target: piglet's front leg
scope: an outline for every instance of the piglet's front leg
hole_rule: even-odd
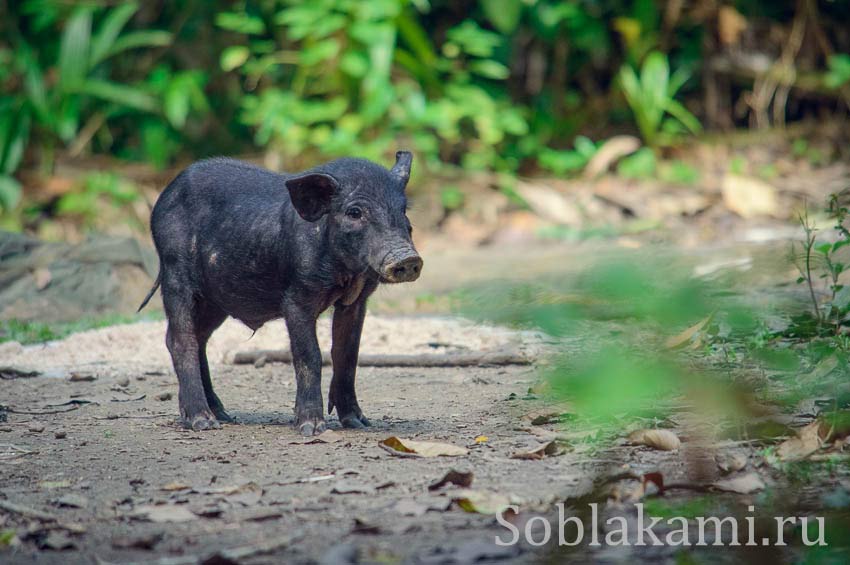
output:
[[[297,306],[292,306],[285,309],[285,318],[289,335],[297,386],[295,412],[295,426],[303,436],[317,435],[325,431],[326,425],[323,415],[323,403],[321,391],[321,373],[322,359],[316,333],[316,319],[312,314]]]
[[[359,407],[355,391],[355,378],[360,340],[366,309],[366,299],[361,299],[350,305],[337,304],[334,311],[332,331],[332,347],[333,377],[330,386],[328,410],[329,414],[335,407],[341,423],[345,428],[362,428],[371,424]]]

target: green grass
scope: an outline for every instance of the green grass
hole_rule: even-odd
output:
[[[165,316],[160,312],[153,312],[144,314],[128,315],[111,314],[100,317],[89,317],[69,322],[59,322],[51,323],[14,320],[0,321],[0,343],[10,341],[17,341],[24,345],[40,343],[62,339],[74,333],[116,325],[127,324],[142,321],[162,320]]]

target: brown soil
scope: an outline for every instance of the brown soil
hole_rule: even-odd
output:
[[[358,374],[361,403],[374,425],[366,431],[341,430],[334,415],[328,422],[342,437],[337,443],[306,443],[291,426],[295,384],[289,365],[236,366],[223,362],[235,350],[282,346],[287,338],[281,324],[269,324],[249,340],[250,330],[228,321],[211,343],[214,381],[220,396],[237,422],[218,431],[198,433],[180,429],[175,420],[177,387],[163,342],[164,321],[120,326],[77,334],[61,342],[23,348],[5,345],[2,363],[44,370],[47,376],[3,381],[1,402],[18,411],[64,410],[74,405],[53,406],[73,400],[93,402],[66,413],[35,415],[10,413],[0,435],[4,449],[10,444],[31,453],[1,460],[0,499],[52,514],[63,524],[76,523],[84,533],[61,534],[48,523],[0,513],[0,529],[15,528],[33,533],[21,546],[3,553],[3,562],[123,562],[187,556],[190,562],[221,550],[260,543],[288,542],[269,554],[247,559],[263,562],[310,562],[330,552],[358,552],[361,559],[424,557],[482,541],[492,546],[494,536],[504,531],[490,516],[469,513],[449,504],[451,491],[430,493],[426,487],[452,469],[474,471],[474,487],[512,495],[526,504],[543,506],[574,491],[591,463],[578,465],[575,453],[534,462],[508,458],[515,451],[539,443],[532,434],[515,430],[522,412],[533,408],[528,401],[506,397],[522,398],[535,379],[530,367],[401,370],[361,368]],[[363,352],[497,349],[509,343],[530,351],[537,347],[531,336],[446,319],[370,317],[364,335]],[[468,456],[427,459],[392,456],[377,443],[390,436],[447,442],[470,448]],[[182,505],[200,516],[186,523],[154,523],[134,517],[142,506],[161,503]],[[404,515],[409,501],[432,508],[420,516]],[[157,540],[152,549],[120,548],[121,544]],[[75,547],[64,550],[38,550],[39,545],[61,544],[68,539]],[[81,498],[82,509],[61,506],[69,494]],[[162,490],[175,482],[202,492]],[[311,483],[290,483],[327,474],[335,477]],[[241,486],[243,492],[229,495],[215,490]],[[320,324],[322,346],[327,347],[327,324]],[[475,443],[480,434],[488,441]]]

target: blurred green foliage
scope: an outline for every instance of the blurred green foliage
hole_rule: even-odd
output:
[[[0,9],[0,210],[13,209],[21,199],[21,168],[50,173],[58,156],[104,153],[166,167],[179,160],[262,149],[282,158],[281,165],[292,169],[343,154],[385,159],[402,145],[416,152],[421,170],[489,170],[513,175],[541,168],[559,175],[580,171],[596,150],[598,140],[614,131],[635,131],[655,150],[699,130],[705,59],[719,50],[716,7],[707,11],[688,6],[676,13],[654,0],[343,0],[131,1],[5,0]],[[787,26],[795,14],[793,3],[746,0],[734,4],[757,30],[763,21]],[[829,88],[843,87],[850,76],[843,42],[819,69]],[[638,177],[656,173],[654,158],[644,151],[623,165],[622,174]],[[845,41],[831,26],[828,39]]]
[[[850,385],[845,378],[850,367],[850,338],[845,330],[850,321],[846,288],[842,283],[843,266],[834,254],[848,241],[841,226],[838,241],[810,245],[816,267],[805,271],[800,282],[824,286],[811,312],[790,300],[777,302],[774,306],[753,308],[745,293],[728,282],[693,277],[680,257],[608,257],[575,276],[538,280],[533,283],[507,282],[468,290],[459,300],[462,312],[474,318],[544,332],[552,346],[550,358],[541,364],[541,375],[550,385],[553,398],[568,402],[579,423],[622,429],[649,418],[658,424],[684,405],[711,418],[731,435],[771,438],[788,433],[784,425],[775,430],[742,427],[753,415],[752,409],[761,403],[795,410],[804,399],[814,403],[821,418],[841,421],[844,428],[850,415]],[[847,220],[846,211],[834,204],[832,211],[839,227]],[[806,261],[805,247],[797,259]]]

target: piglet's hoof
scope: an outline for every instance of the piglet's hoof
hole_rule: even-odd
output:
[[[305,421],[296,422],[296,426],[302,436],[308,436],[319,435],[327,429],[324,419],[320,418],[312,418]]]
[[[233,423],[234,419],[221,407],[213,407],[212,410],[214,414],[216,419],[221,422],[229,423]]]
[[[221,424],[209,410],[205,410],[190,418],[184,418],[183,423],[184,427],[197,431],[201,431],[221,428]]]
[[[358,416],[354,414],[351,414],[340,418],[340,422],[344,428],[355,429],[361,429],[371,425],[371,423],[366,417],[362,415]]]

